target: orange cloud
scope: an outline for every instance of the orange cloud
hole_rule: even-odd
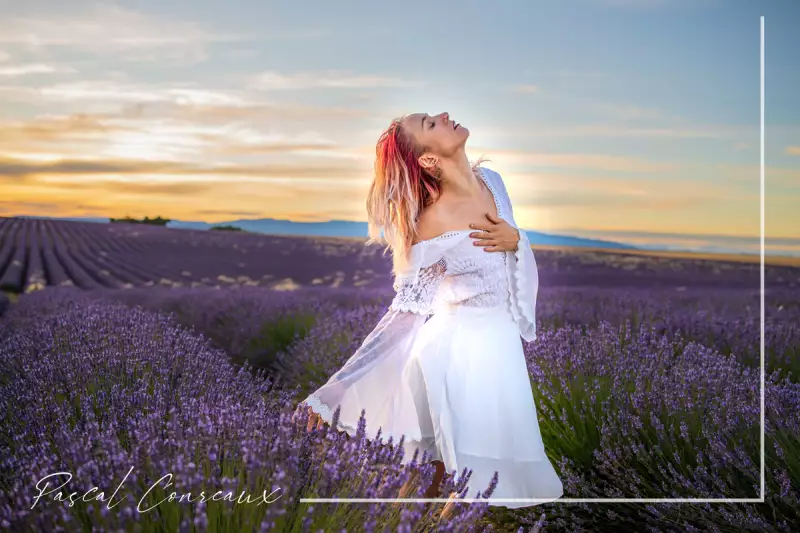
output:
[[[526,94],[532,94],[538,92],[539,88],[537,86],[528,84],[521,85],[515,85],[510,89],[514,92]]]
[[[679,164],[668,162],[657,162],[644,158],[586,153],[542,153],[513,150],[470,148],[468,152],[478,154],[485,154],[492,159],[496,158],[502,161],[503,167],[517,167],[521,166],[583,168],[608,171],[660,173],[674,171],[679,168]]]
[[[360,74],[342,71],[304,72],[289,75],[271,71],[258,74],[252,83],[252,87],[261,90],[302,90],[314,88],[363,89],[361,88],[394,87],[404,88],[424,86],[424,82],[384,76]]]
[[[71,176],[85,177],[95,175],[129,175],[138,176],[157,175],[162,178],[186,176],[207,176],[220,177],[222,182],[226,176],[239,177],[247,177],[254,181],[305,179],[310,180],[336,180],[351,181],[365,174],[348,161],[328,161],[323,164],[314,165],[307,162],[297,164],[279,163],[264,163],[257,165],[204,165],[200,164],[168,161],[152,161],[137,159],[64,159],[53,161],[35,161],[7,158],[0,158],[0,176],[9,179],[22,179],[46,176]]]

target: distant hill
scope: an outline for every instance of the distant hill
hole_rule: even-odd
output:
[[[249,220],[243,219],[211,223],[200,221],[171,220],[166,226],[170,228],[200,230],[204,231],[212,228],[235,227],[248,232],[281,235],[294,235],[367,238],[367,222],[335,220],[324,222],[298,222],[267,218]],[[758,252],[746,251],[736,246],[737,242],[728,242],[723,238],[716,242],[708,242],[691,245],[682,242],[665,240],[661,242],[645,243],[634,245],[622,242],[574,235],[552,234],[530,231],[526,231],[530,241],[533,245],[563,246],[620,250],[662,251],[740,254],[759,256]],[[770,239],[766,239],[768,246],[767,255],[773,256],[800,257],[800,239],[779,239],[770,243]],[[79,221],[99,223],[108,223],[110,218],[92,217],[81,218],[26,216],[21,216],[17,218],[34,218]],[[707,241],[711,238],[704,236]]]
[[[209,230],[213,227],[226,226],[233,226],[249,232],[282,235],[326,236],[339,237],[367,237],[367,223],[350,221],[334,220],[323,222],[299,222],[277,219],[264,218],[251,220],[243,219],[213,223],[201,221],[185,221],[173,219],[165,225],[169,228],[200,230]],[[592,247],[637,250],[641,247],[613,241],[565,235],[549,234],[531,231],[526,231],[531,244],[559,246]],[[108,223],[110,218],[68,218],[46,217],[19,217],[23,218],[51,218],[61,220],[66,220]]]
[[[212,223],[201,221],[171,220],[166,227],[183,229],[208,230],[213,227],[236,227],[249,232],[280,235],[292,235],[367,238],[367,223],[337,220],[322,222],[297,222],[267,218],[250,220],[237,220]],[[703,244],[687,245],[676,238],[675,243],[665,240],[661,242],[633,245],[622,242],[572,235],[550,234],[531,231],[526,231],[529,239],[533,245],[564,246],[621,250],[663,251],[740,254],[759,256],[757,252],[745,251],[732,242],[721,239],[717,242],[707,242]],[[800,257],[800,239],[781,239],[773,240],[767,239],[768,246],[767,255],[773,256]],[[33,218],[101,223],[109,223],[109,218],[95,217],[75,218],[30,216],[21,216],[17,218]]]
[[[218,225],[234,226],[250,232],[272,234],[304,235],[311,236],[362,237],[367,238],[367,223],[350,221],[335,220],[324,222],[298,222],[275,219],[265,218],[263,219],[246,220],[242,219],[212,224],[199,221],[171,221],[166,227],[183,229],[206,230]],[[612,249],[627,249],[634,250],[638,247],[617,242],[573,236],[557,235],[527,231],[530,242],[535,245],[556,245],[584,247],[598,247]]]

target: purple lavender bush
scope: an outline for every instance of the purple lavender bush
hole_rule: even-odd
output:
[[[760,372],[709,347],[641,328],[637,331],[603,322],[588,332],[582,325],[543,329],[537,342],[526,345],[526,357],[548,451],[559,466],[567,495],[580,498],[758,498],[760,493]],[[618,531],[620,527],[652,531],[726,531],[731,530],[792,531],[800,521],[800,487],[791,483],[800,473],[800,386],[774,373],[766,376],[765,503],[733,504],[579,504],[553,508],[548,521],[567,530],[591,525],[591,531]]]
[[[435,506],[378,504],[310,504],[298,502],[300,497],[394,498],[415,467],[429,480],[433,467],[400,466],[401,446],[364,438],[364,417],[358,434],[349,439],[328,429],[305,432],[305,419],[291,420],[295,405],[290,391],[277,389],[263,373],[230,364],[225,353],[173,321],[172,316],[105,300],[96,295],[68,302],[63,293],[43,291],[23,297],[0,325],[15,328],[0,341],[0,410],[3,414],[0,473],[0,526],[15,531],[133,530],[150,531],[311,531],[361,528],[366,531],[431,526],[436,522]],[[485,505],[472,505],[448,521],[448,527],[458,531],[474,530],[487,509]]]
[[[565,482],[565,496],[579,498],[758,498],[760,491],[760,378],[758,366],[740,356],[739,350],[751,350],[752,338],[729,331],[727,342],[734,347],[729,354],[691,339],[714,329],[706,324],[710,313],[725,318],[724,309],[737,309],[737,302],[726,304],[722,298],[694,301],[683,296],[672,302],[660,301],[668,310],[655,313],[658,294],[649,299],[641,291],[629,300],[594,291],[594,316],[588,317],[585,293],[573,308],[562,301],[562,316],[583,318],[575,324],[552,325],[559,300],[548,292],[538,340],[524,346],[546,448]],[[490,510],[493,520],[557,530],[619,531],[619,527],[647,528],[651,531],[722,531],[745,527],[762,531],[789,531],[800,519],[800,491],[789,480],[800,479],[800,387],[776,371],[766,373],[766,500],[764,504],[557,504],[520,511]],[[320,385],[347,360],[386,310],[386,302],[332,314],[317,321],[308,334],[278,356],[285,375],[303,387],[301,397]],[[642,318],[634,325],[629,312],[613,313],[614,302]],[[603,315],[618,319],[616,325],[602,319]],[[784,324],[796,335],[793,324]]]
[[[9,299],[4,292],[0,292],[0,316],[1,316],[7,311],[11,304]]]
[[[538,318],[543,324],[555,327],[567,325],[595,326],[603,321],[619,326],[627,325],[633,329],[654,328],[657,333],[668,335],[679,334],[681,339],[698,342],[735,357],[744,363],[756,368],[760,366],[760,348],[761,340],[759,292],[748,289],[694,289],[690,291],[663,289],[560,287],[547,287],[542,290],[537,306]],[[769,291],[765,298],[765,366],[768,372],[776,371],[794,381],[800,381],[800,291],[787,289]]]
[[[41,529],[71,529],[72,523],[109,525],[111,529],[145,521],[145,529],[174,530],[242,528],[249,531],[273,521],[276,529],[351,529],[379,511],[366,530],[392,524],[432,525],[435,519],[425,506],[380,504],[297,504],[303,496],[394,497],[411,469],[401,468],[391,445],[345,437],[326,428],[307,434],[289,420],[294,405],[347,361],[386,310],[392,294],[388,289],[289,290],[160,288],[84,291],[60,287],[23,296],[0,324],[0,349],[3,359],[3,409],[11,423],[4,425],[2,483],[8,497],[0,506],[9,524]],[[540,338],[524,347],[546,447],[565,484],[565,497],[738,498],[760,495],[759,297],[752,290],[592,289],[577,287],[543,287],[538,308]],[[783,291],[767,294],[765,341],[767,369],[765,396],[766,501],[762,504],[551,504],[513,511],[462,504],[457,529],[492,523],[501,530],[570,531],[729,531],[733,530],[792,531],[799,521],[800,393],[797,382],[798,293]],[[123,487],[139,495],[173,467],[175,486],[219,488],[225,476],[240,489],[265,486],[283,471],[282,494],[294,494],[269,504],[279,510],[269,515],[211,502],[205,507],[166,502],[150,513],[140,513],[129,500],[103,512],[104,502],[84,503],[84,511],[44,498],[26,517],[18,517],[36,494],[35,481],[18,481],[20,471],[33,477],[57,466],[66,472],[86,463],[112,492],[133,463],[136,467]],[[463,489],[465,470],[457,483],[447,480],[442,493]],[[268,354],[269,377],[251,368]],[[153,503],[170,495],[161,488],[149,495]],[[416,465],[426,487],[432,469]],[[103,459],[99,449],[128,461]],[[174,465],[193,470],[179,479]],[[207,458],[230,457],[230,467]],[[365,471],[374,477],[375,486],[363,481]],[[116,512],[128,506],[128,519]]]
[[[303,336],[317,316],[326,312],[326,308],[332,305],[319,297],[314,290],[289,291],[285,292],[256,288],[246,290],[198,288],[164,288],[102,291],[103,297],[146,309],[171,313],[178,323],[208,338],[214,346],[225,351],[235,364],[247,363],[256,368],[272,370],[275,353],[289,346],[294,340]]]

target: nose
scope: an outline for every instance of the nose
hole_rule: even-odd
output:
[[[449,113],[445,112],[444,112],[440,114],[444,121],[448,121],[449,119]]]

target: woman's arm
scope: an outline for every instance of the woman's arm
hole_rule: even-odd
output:
[[[433,311],[431,307],[436,290],[446,273],[446,262],[441,258],[434,263],[397,278],[393,285],[396,292],[390,307],[353,355],[344,364],[325,384],[307,397],[300,405],[305,404],[315,419],[309,422],[309,429],[315,423],[333,423],[336,408],[340,406],[340,412],[335,428],[352,436],[356,433],[359,418],[364,405],[369,405],[365,416],[369,420],[393,419],[382,416],[386,409],[391,409],[392,387],[410,352],[411,343],[419,329]],[[378,428],[376,423],[368,424],[369,436],[373,437]],[[382,433],[387,438],[391,432],[391,428],[384,427]],[[367,373],[370,379],[361,380]]]

